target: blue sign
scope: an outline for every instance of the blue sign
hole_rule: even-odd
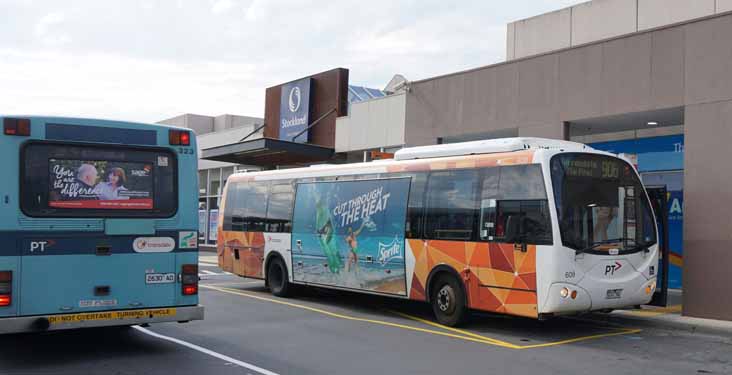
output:
[[[664,136],[613,141],[590,143],[589,145],[593,148],[610,152],[615,153],[639,154],[648,153],[673,152],[680,153],[684,152],[684,135],[673,135],[669,136]]]
[[[682,272],[681,265],[683,261],[683,191],[670,191],[668,194],[668,230],[670,258],[669,275],[669,288],[681,288],[682,284]]]
[[[292,251],[293,277],[299,281],[406,296],[405,248],[405,220],[410,182],[409,178],[310,183],[298,184],[293,218]]]
[[[281,89],[280,110],[279,139],[282,140],[304,143],[308,141],[308,133],[306,130],[309,124],[310,97],[311,87],[311,77],[300,80],[283,85]],[[297,139],[293,139],[296,135]]]

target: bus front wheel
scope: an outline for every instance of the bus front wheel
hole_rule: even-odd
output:
[[[286,297],[290,295],[292,290],[292,286],[289,282],[286,266],[280,257],[275,257],[269,264],[267,271],[267,283],[272,294],[279,297]]]
[[[465,304],[465,295],[457,279],[450,275],[445,274],[439,276],[434,282],[431,288],[431,296],[430,300],[436,320],[441,324],[452,327],[460,325],[464,320],[467,312],[467,308]]]

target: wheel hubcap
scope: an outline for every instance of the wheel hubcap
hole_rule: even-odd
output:
[[[439,291],[437,295],[437,304],[439,309],[444,313],[449,314],[453,312],[454,308],[454,303],[455,295],[453,289],[448,285],[444,285]]]

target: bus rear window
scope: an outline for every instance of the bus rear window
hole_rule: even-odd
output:
[[[177,211],[176,162],[174,154],[167,150],[159,149],[100,146],[65,145],[54,143],[31,143],[23,148],[21,155],[22,164],[21,189],[21,208],[28,216],[39,217],[170,217]]]

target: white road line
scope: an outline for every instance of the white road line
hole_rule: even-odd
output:
[[[202,272],[209,275],[217,275],[217,273],[207,270],[201,270],[201,272]]]
[[[178,344],[203,353],[233,364],[252,370],[265,375],[279,375],[279,374],[233,358],[213,351],[191,343],[171,337],[159,334],[139,326],[133,326],[134,329],[151,336]]]

